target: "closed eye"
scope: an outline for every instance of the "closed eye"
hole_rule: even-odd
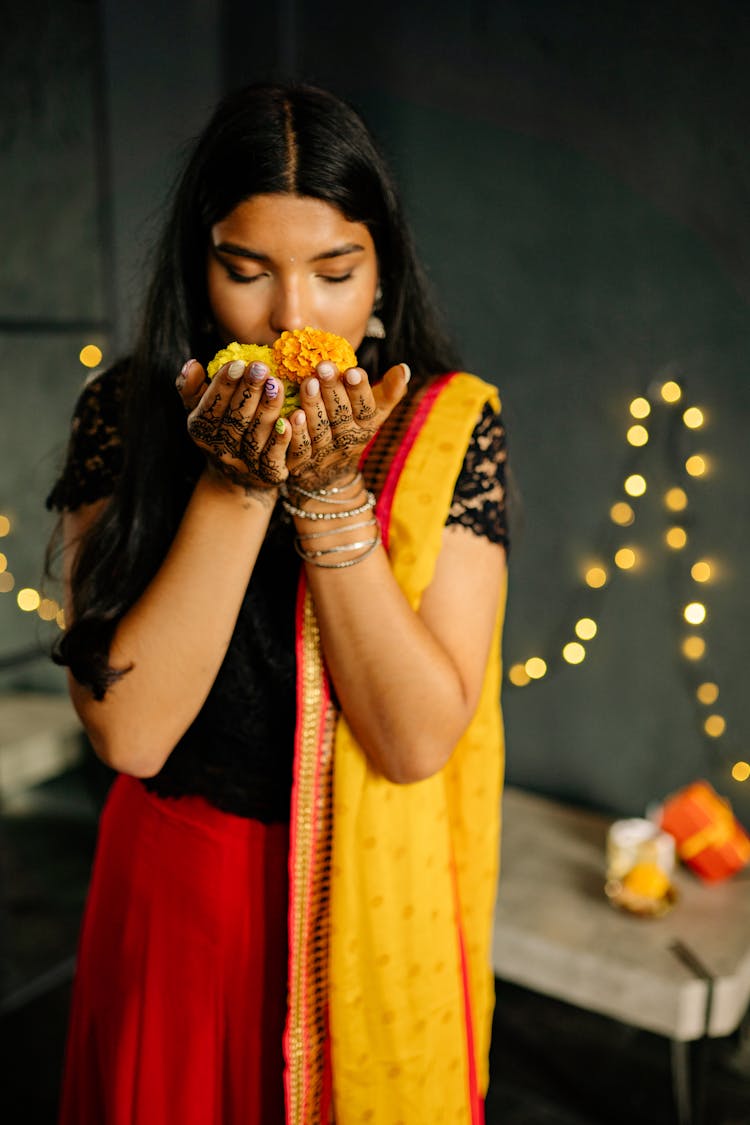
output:
[[[265,276],[263,273],[252,275],[246,275],[239,273],[233,269],[226,263],[222,263],[230,280],[242,284],[248,284],[256,281]]]
[[[352,278],[353,274],[353,270],[343,275],[320,275],[322,280],[332,284],[336,284],[344,282]]]

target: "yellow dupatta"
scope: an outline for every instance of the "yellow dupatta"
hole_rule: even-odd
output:
[[[502,602],[478,710],[447,766],[431,779],[408,786],[393,785],[372,769],[341,716],[333,723],[310,597],[302,591],[299,604],[298,635],[299,718],[290,853],[290,987],[287,1029],[287,1121],[292,1125],[335,1120],[336,1125],[431,1125],[443,1121],[458,1125],[480,1125],[488,1079],[488,1050],[494,999],[490,949],[499,846],[499,813],[503,764],[503,737],[499,705]],[[415,610],[434,572],[456,480],[476,421],[485,401],[500,407],[495,389],[467,374],[454,374],[430,387],[393,462],[378,508],[394,575]],[[321,1010],[323,990],[327,988],[328,1011]],[[332,817],[327,803],[333,781]]]

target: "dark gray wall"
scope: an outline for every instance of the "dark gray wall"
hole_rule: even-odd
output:
[[[377,21],[358,19],[340,2],[301,7],[296,19],[297,74],[332,86],[353,99],[380,133],[404,190],[423,255],[470,368],[497,382],[505,405],[513,462],[522,495],[523,525],[514,543],[505,651],[509,664],[537,652],[554,661],[580,611],[598,618],[601,632],[580,669],[564,666],[540,685],[505,691],[510,781],[623,813],[640,813],[647,802],[698,776],[707,776],[750,819],[750,792],[728,776],[732,761],[749,756],[745,650],[750,604],[741,564],[749,546],[745,432],[750,412],[747,360],[750,341],[750,156],[745,142],[749,86],[750,17],[742,5],[530,5],[520,2],[503,5],[381,4]],[[676,450],[667,447],[668,411],[655,412],[654,439],[643,461],[650,487],[633,526],[619,540],[637,545],[645,561],[637,574],[621,575],[604,596],[585,592],[580,568],[609,528],[608,509],[622,494],[629,398],[669,375],[684,380],[688,400],[704,406],[711,425],[694,444],[711,454],[713,474],[691,490],[689,547],[677,562],[662,545],[665,519],[659,496],[678,476]],[[697,592],[708,603],[708,658],[696,669],[676,655],[685,629],[680,609]],[[694,676],[718,679],[728,734],[718,744],[702,737],[690,681]],[[699,592],[685,575],[686,565],[705,554],[718,561],[718,581]]]
[[[745,431],[750,411],[746,358],[750,341],[750,159],[743,139],[748,107],[750,30],[744,5],[616,5],[384,3],[364,14],[338,1],[264,6],[235,3],[148,6],[107,0],[101,8],[111,243],[102,277],[90,180],[79,174],[79,146],[91,166],[95,115],[85,45],[65,73],[51,62],[34,97],[64,119],[66,194],[50,188],[42,131],[25,129],[34,159],[8,149],[32,205],[9,230],[26,296],[7,298],[8,316],[31,300],[36,316],[66,300],[65,316],[102,316],[107,282],[115,295],[116,339],[124,343],[141,293],[140,262],[184,140],[194,134],[217,91],[254,78],[292,76],[320,82],[351,98],[372,123],[395,167],[431,278],[470,368],[496,382],[502,394],[524,515],[514,540],[505,653],[510,663],[537,652],[554,658],[578,613],[590,607],[601,629],[582,668],[561,668],[540,685],[505,691],[510,780],[622,813],[640,812],[648,801],[699,775],[708,776],[750,820],[750,789],[728,780],[728,763],[748,754],[750,721],[744,688],[748,601],[742,563],[748,547]],[[608,527],[607,510],[622,488],[628,400],[666,372],[684,378],[688,397],[706,408],[711,423],[701,441],[713,459],[713,475],[693,489],[690,558],[707,553],[719,561],[719,580],[707,590],[709,654],[729,728],[721,745],[702,739],[676,647],[682,632],[676,607],[689,585],[672,571],[660,541],[664,521],[657,495],[674,476],[658,433],[643,465],[651,486],[628,538],[644,552],[643,569],[619,579],[605,595],[581,596],[580,567]],[[12,455],[3,454],[3,488],[17,496],[16,479],[42,478],[80,374],[64,341],[47,361],[48,336],[10,422]],[[44,230],[62,263],[43,283],[28,269],[30,233]],[[91,9],[71,4],[66,34]],[[8,349],[8,373],[22,361]]]
[[[106,283],[98,186],[100,173],[96,141],[98,109],[96,71],[98,48],[94,8],[72,0],[47,1],[5,11],[0,64],[0,243],[4,259],[0,276],[0,361],[2,365],[2,408],[0,412],[0,511],[12,518],[12,533],[0,542],[16,587],[0,596],[0,657],[29,649],[52,636],[55,627],[43,624],[35,613],[22,613],[15,602],[18,588],[41,586],[43,546],[53,524],[42,507],[68,427],[72,398],[83,372],[77,357],[84,342],[106,343]],[[19,667],[3,675],[1,684],[63,687],[62,674],[47,661]]]

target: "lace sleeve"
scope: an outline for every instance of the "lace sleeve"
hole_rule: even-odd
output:
[[[64,467],[46,501],[47,509],[74,511],[81,506],[111,495],[122,464],[122,445],[120,431],[120,423],[126,368],[123,363],[91,378],[85,385],[76,404]]]
[[[472,532],[508,549],[509,545],[506,514],[505,464],[507,455],[505,429],[501,417],[488,402],[484,408],[472,435],[455,488],[447,525],[457,524],[469,528]]]

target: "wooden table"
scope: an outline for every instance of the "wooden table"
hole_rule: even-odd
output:
[[[675,1100],[680,1125],[697,1122],[701,1114],[701,1097],[695,1079],[699,1078],[690,1044],[730,1034],[738,1028],[750,1003],[750,878],[747,870],[722,883],[707,886],[681,867],[674,880],[679,898],[673,910],[661,918],[644,919],[615,910],[604,895],[606,834],[612,820],[509,787],[504,797],[502,858],[493,950],[494,969],[500,978],[643,1029],[662,1034],[671,1040]]]

